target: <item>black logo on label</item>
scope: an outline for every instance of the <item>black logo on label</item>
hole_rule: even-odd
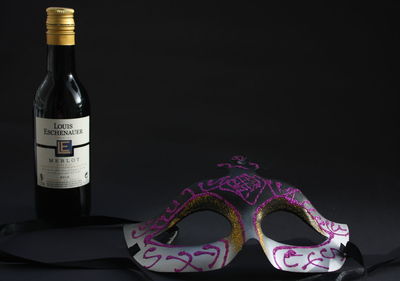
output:
[[[56,152],[56,156],[59,157],[67,157],[74,156],[74,149],[72,145],[72,140],[57,140]]]

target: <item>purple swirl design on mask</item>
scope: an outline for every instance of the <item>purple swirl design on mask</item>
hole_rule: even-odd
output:
[[[169,213],[174,213],[179,206],[180,204],[178,201],[174,200],[173,201],[173,205],[175,206],[171,207],[173,208],[167,207],[166,212]]]
[[[208,244],[202,247],[203,250],[207,250],[214,249],[215,251],[216,252],[202,251],[197,251],[193,254],[196,256],[202,255],[206,254],[211,256],[215,256],[214,260],[213,260],[208,266],[210,269],[214,267],[216,263],[220,256],[221,250],[221,248],[214,245],[213,245]],[[218,242],[220,242],[224,243],[224,254],[222,264],[221,268],[222,267],[224,267],[226,263],[227,258],[229,253],[229,243],[226,239],[222,239]]]
[[[316,209],[312,207],[312,204],[307,200],[304,201],[298,204],[297,200],[295,204],[297,204],[305,209],[308,214],[316,221],[321,229],[327,233],[330,233],[336,236],[349,236],[349,231],[348,229],[341,226],[341,225],[323,218],[319,215]],[[311,207],[306,207],[306,205],[308,205]]]
[[[273,249],[273,256],[275,263],[279,269],[282,269],[277,259],[277,252],[281,250],[302,249],[315,249],[317,250],[331,243],[332,240],[336,234],[332,232],[327,232],[328,237],[327,240],[322,243],[318,245],[310,246],[278,246]],[[325,259],[333,259],[337,257],[336,253],[335,252],[340,255],[341,253],[340,251],[334,248],[331,247],[329,248],[332,254],[332,256],[327,256],[326,253],[328,251],[326,248],[322,248],[319,253],[321,257],[319,257],[312,259],[311,258],[312,255],[315,255],[315,252],[310,252],[307,257],[308,261],[308,263],[302,266],[302,269],[305,270],[309,264],[325,269],[329,269],[328,267],[315,263],[317,261],[321,261],[321,262]],[[285,255],[283,259],[283,263],[286,267],[285,260]],[[343,256],[341,260],[342,261],[346,258]],[[348,231],[347,234],[348,236]]]
[[[207,182],[202,182],[198,183],[198,187],[204,192],[213,191],[211,190],[219,189],[219,187],[225,183],[230,177],[231,176],[227,176],[223,177],[220,177],[222,178],[208,180]]]
[[[265,183],[263,179],[256,175],[243,174],[227,180],[224,185],[222,185],[218,188],[221,190],[232,192],[240,197],[247,203],[250,205],[254,205],[263,191],[265,187]]]
[[[349,234],[348,229],[344,228],[340,225],[335,223],[328,220],[326,220],[324,225],[326,226],[326,229],[323,230],[326,230],[328,232],[334,233],[335,235],[340,236],[348,236]],[[336,228],[335,230],[335,226],[336,224]],[[340,233],[341,232],[343,233]]]
[[[205,250],[209,250],[211,249],[215,250],[215,252],[203,251],[196,251],[194,254],[194,256],[204,255],[205,254],[213,256],[215,256],[214,260],[207,266],[212,269],[218,259],[220,255],[220,248],[209,244],[204,246],[201,248]]]
[[[250,169],[246,167],[241,165],[234,165],[230,163],[220,163],[216,165],[219,167],[226,167],[230,169],[236,168],[245,169],[243,170],[247,170]]]
[[[140,224],[132,231],[131,235],[133,239],[136,239],[141,237],[145,235],[150,231],[151,231],[150,227],[154,221],[155,220],[151,219],[142,224]]]
[[[276,182],[275,184],[277,188],[279,195],[282,191],[281,186],[282,188],[283,184],[279,182]],[[271,182],[269,182],[269,186],[272,191]]]
[[[177,272],[181,272],[187,268],[189,266],[196,270],[197,271],[203,271],[203,269],[199,267],[195,266],[191,263],[193,259],[192,254],[189,253],[185,251],[182,251],[177,254],[180,256],[185,256],[189,259],[186,260],[182,259],[182,258],[170,255],[166,257],[166,260],[175,259],[180,261],[184,263],[184,265],[180,268],[175,268],[174,271]]]
[[[257,175],[252,175],[245,173],[234,177],[228,176],[220,178],[216,180],[210,180],[206,182],[201,182],[197,185],[201,190],[205,192],[210,191],[217,189],[222,191],[226,191],[234,193],[238,196],[249,205],[255,205],[258,199],[262,193],[266,185],[265,180]]]
[[[163,256],[159,255],[148,256],[147,253],[152,252],[154,252],[156,249],[156,247],[152,247],[148,249],[144,252],[143,257],[145,259],[147,259],[156,258],[156,259],[152,264],[148,266],[143,266],[148,269],[152,267],[157,263],[159,262],[162,257]]]
[[[190,188],[185,188],[185,190],[184,188],[180,194],[182,195],[186,195],[188,193],[192,196],[194,196],[196,193]]]
[[[254,167],[255,171],[256,170],[260,168],[259,164],[253,162],[249,162],[249,165]]]
[[[236,155],[231,158],[232,161],[236,161],[243,162],[247,160],[247,157],[242,155]]]
[[[338,256],[337,255],[341,256],[341,260],[342,262],[345,258],[345,257],[342,252],[341,252],[338,250],[334,248],[330,248],[330,251],[332,255],[330,256],[326,256],[325,253],[329,251],[325,248],[324,248],[320,250],[320,254],[323,258],[330,259],[334,259]],[[336,251],[336,255],[335,253]]]
[[[314,253],[316,252],[310,252],[307,257],[308,263],[303,266],[302,267],[303,270],[307,270],[306,269],[310,264],[315,266],[318,267],[328,270],[329,270],[329,267],[323,266],[319,264],[313,263],[316,261],[318,261],[322,262],[323,260],[323,258],[317,258],[311,259],[311,256],[316,254]]]
[[[296,251],[292,250],[288,250],[284,255],[283,262],[284,263],[286,267],[297,267],[298,265],[298,263],[292,264],[288,264],[285,260],[295,256],[304,256],[301,254],[297,254]]]
[[[224,243],[225,247],[225,254],[224,254],[222,267],[224,267],[226,264],[227,259],[229,251],[229,243],[226,239],[222,239],[219,241],[222,241]]]
[[[269,180],[265,180],[266,185],[268,186],[271,193],[275,196],[282,196],[286,197],[286,199],[290,200],[290,202],[294,201],[298,203],[297,199],[296,201],[295,198],[296,194],[300,192],[300,190],[296,188],[291,187],[285,188],[287,189],[282,189],[283,185],[281,182]]]
[[[259,169],[260,166],[256,163],[247,161],[247,157],[240,155],[236,155],[231,158],[231,161],[234,163],[223,163],[217,164],[217,167],[225,167],[229,169],[234,169],[234,168],[246,170],[255,170]]]
[[[329,238],[324,242],[318,245],[312,246],[281,246],[275,247],[273,251],[273,255],[275,263],[279,269],[283,269],[282,268],[279,264],[278,260],[277,259],[277,252],[281,250],[285,250],[302,249],[317,249],[328,244],[329,244],[333,237],[332,235],[330,238]],[[310,264],[313,264],[309,259],[309,263],[306,265]],[[304,270],[305,270],[307,266],[301,268]],[[310,252],[314,254],[316,253],[312,252]],[[321,261],[323,260],[320,257]],[[313,260],[314,261],[318,259]],[[308,257],[309,258],[310,254]]]

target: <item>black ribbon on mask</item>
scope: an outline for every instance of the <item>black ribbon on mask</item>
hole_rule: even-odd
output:
[[[151,276],[153,273],[145,269],[136,263],[132,257],[132,252],[136,247],[131,247],[127,252],[127,257],[111,257],[73,261],[57,262],[48,262],[16,255],[4,250],[0,250],[0,264],[26,265],[30,265],[47,268],[78,269],[125,269],[136,273],[141,280],[154,280]],[[377,269],[400,261],[400,254],[396,251],[386,256],[366,268],[363,255],[358,247],[352,241],[342,246],[340,250],[345,257],[355,260],[359,266],[348,269],[343,269],[333,272],[312,274],[300,279],[283,279],[287,280],[312,281],[336,281],[355,280],[366,276]],[[0,238],[3,238],[31,232],[55,229],[95,226],[122,226],[124,224],[137,223],[137,221],[121,218],[105,216],[88,216],[77,218],[67,223],[57,224],[41,220],[34,220],[0,225]],[[168,243],[178,234],[178,227],[174,227],[165,232],[157,238],[161,242]],[[165,273],[163,280],[170,280]]]
[[[141,280],[154,280],[147,275],[145,270],[132,259],[132,249],[128,249],[126,257],[109,257],[103,258],[82,260],[59,262],[48,262],[16,255],[4,250],[0,250],[0,264],[25,265],[30,265],[47,268],[78,269],[127,269],[136,273]],[[123,218],[104,216],[87,216],[85,217],[78,217],[68,222],[56,223],[43,220],[32,220],[28,221],[5,224],[0,225],[0,238],[8,237],[30,232],[50,230],[94,226],[121,226],[124,224],[136,223],[140,222]],[[171,239],[176,236],[178,231],[178,227],[173,227],[158,237],[159,242],[168,243]]]

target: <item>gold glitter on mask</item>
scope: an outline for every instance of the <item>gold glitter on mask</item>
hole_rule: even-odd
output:
[[[235,251],[239,252],[243,244],[245,239],[244,235],[244,231],[240,222],[241,220],[233,209],[220,199],[214,197],[207,194],[205,194],[194,199],[187,203],[184,209],[169,223],[168,228],[171,228],[184,218],[189,215],[198,211],[205,210],[209,210],[213,211],[222,215],[230,222],[232,229],[231,234],[227,238],[233,246]]]
[[[256,222],[256,227],[259,238],[261,243],[263,247],[265,247],[264,243],[263,234],[261,226],[262,221],[265,216],[271,213],[281,210],[287,211],[293,213],[299,217],[310,226],[319,233],[324,236],[326,236],[326,234],[322,228],[318,224],[307,211],[307,210],[299,206],[291,204],[286,198],[277,198],[268,203],[257,215]]]

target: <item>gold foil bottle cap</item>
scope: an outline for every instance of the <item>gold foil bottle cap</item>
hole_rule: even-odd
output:
[[[47,18],[46,22],[47,30],[46,34],[47,40],[47,45],[75,45],[75,36],[74,9],[69,8],[57,7],[50,7],[46,9],[47,14]]]

